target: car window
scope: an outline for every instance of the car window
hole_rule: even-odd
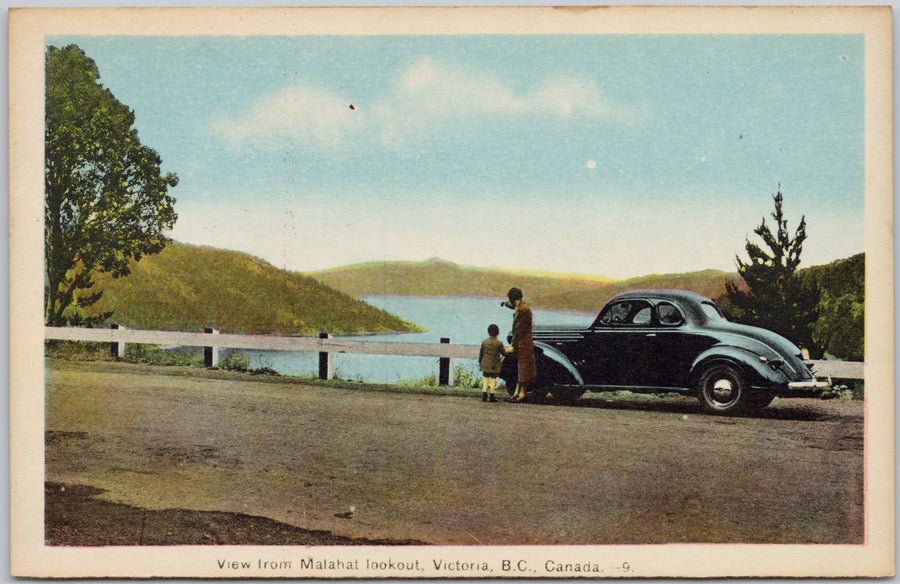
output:
[[[646,325],[651,323],[651,312],[652,308],[648,302],[643,300],[627,300],[614,303],[608,306],[603,312],[598,320],[598,324],[607,326],[632,325]]]
[[[600,317],[600,322],[603,324],[613,324],[624,323],[630,310],[630,302],[619,302],[609,306]]]
[[[657,309],[659,317],[660,325],[675,326],[683,324],[684,320],[680,312],[676,306],[668,302],[663,301],[657,305]]]
[[[651,319],[651,309],[648,305],[648,307],[640,309],[634,316],[631,322],[635,325],[646,325],[650,323]]]
[[[702,302],[701,306],[705,317],[710,320],[724,320],[725,318],[718,306],[710,302]]]

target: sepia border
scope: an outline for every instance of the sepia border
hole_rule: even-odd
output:
[[[885,390],[865,395],[866,528],[864,545],[729,545],[721,544],[582,546],[478,546],[316,548],[316,555],[323,559],[364,557],[382,561],[407,562],[439,556],[450,561],[478,561],[487,554],[514,562],[591,558],[610,566],[629,563],[629,577],[839,577],[886,576],[894,574],[894,484],[893,323],[892,62],[891,13],[889,7],[568,7],[244,8],[22,8],[9,11],[10,293],[10,534],[12,575],[22,577],[224,577],[216,562],[224,557],[236,562],[281,557],[288,551],[270,546],[225,546],[72,548],[44,546],[43,507],[44,412],[42,230],[44,36],[73,34],[171,35],[442,34],[623,34],[725,34],[860,33],[865,36],[866,172],[865,206],[867,386]],[[405,573],[391,569],[374,572],[286,574],[293,578],[403,578]],[[268,572],[241,572],[240,578],[267,576]],[[527,573],[514,576],[550,578],[550,573]],[[293,555],[303,557],[310,548],[302,548]],[[418,575],[439,576],[427,571]]]

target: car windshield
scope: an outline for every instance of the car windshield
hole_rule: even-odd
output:
[[[702,302],[701,305],[704,315],[708,320],[725,320],[725,318],[718,306],[710,302]]]

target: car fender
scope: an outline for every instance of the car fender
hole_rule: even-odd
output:
[[[739,347],[723,345],[715,345],[698,355],[692,363],[690,377],[691,386],[695,383],[703,369],[711,362],[720,361],[730,362],[740,368],[745,374],[751,386],[759,388],[786,385],[789,380],[781,371],[775,370],[753,353]]]
[[[542,369],[546,368],[546,361],[551,361],[553,367],[558,367],[572,379],[571,385],[584,386],[583,379],[574,366],[564,354],[550,345],[540,342],[534,342],[535,358],[538,378],[542,377]],[[518,375],[517,368],[517,357],[513,354],[503,359],[500,376],[508,386],[516,384]]]
[[[581,376],[575,367],[565,355],[557,349],[547,344],[540,342],[535,342],[534,344],[538,368],[540,368],[540,359],[548,360],[556,364],[568,374],[574,382],[573,385],[584,386],[584,382]],[[538,369],[538,375],[541,375],[540,369]]]

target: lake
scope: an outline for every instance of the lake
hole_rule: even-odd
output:
[[[493,323],[500,327],[500,337],[504,344],[512,325],[513,311],[499,305],[506,297],[451,296],[447,297],[421,296],[370,296],[361,298],[368,303],[428,329],[427,332],[397,334],[353,335],[351,339],[363,341],[438,343],[441,338],[449,338],[452,343],[478,345],[488,336],[487,327]],[[405,380],[417,380],[438,375],[438,357],[412,357],[388,355],[334,354],[334,376],[344,379],[381,383],[393,383]],[[245,355],[250,359],[250,367],[255,369],[266,367],[287,375],[318,375],[318,352],[257,351],[241,349],[220,352],[221,359],[233,352]],[[589,325],[597,314],[572,311],[545,310],[533,307],[535,325]],[[479,366],[475,359],[454,359],[454,365],[463,367],[480,378]]]

